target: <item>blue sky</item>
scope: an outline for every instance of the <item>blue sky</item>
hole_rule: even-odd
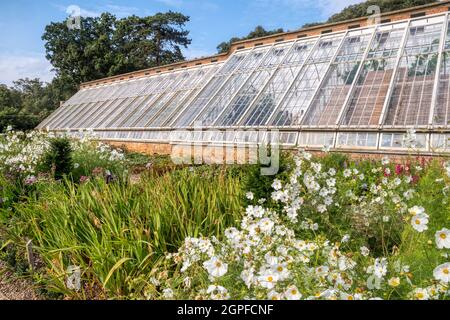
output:
[[[281,28],[288,30],[295,30],[305,23],[324,20],[332,14],[351,4],[361,2],[361,0],[248,0],[244,1],[228,0],[89,0],[76,1],[44,0],[37,1],[27,0],[17,0],[11,1],[1,0],[0,5],[0,83],[11,85],[13,80],[26,77],[38,77],[46,81],[51,80],[52,76],[51,65],[46,61],[44,45],[41,37],[46,25],[53,21],[62,21],[68,17],[68,8],[73,5],[80,7],[82,16],[94,16],[106,11],[111,12],[120,17],[134,14],[143,16],[170,10],[182,12],[192,18],[186,28],[191,31],[192,45],[184,52],[187,58],[191,58],[214,54],[219,43],[232,37],[245,35],[257,25],[263,25],[266,29]]]

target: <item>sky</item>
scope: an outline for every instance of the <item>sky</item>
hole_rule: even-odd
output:
[[[50,81],[53,76],[52,67],[46,59],[44,43],[41,39],[45,26],[51,22],[57,22],[64,21],[70,14],[69,8],[76,6],[81,9],[81,16],[96,16],[103,12],[110,12],[119,17],[134,15],[145,16],[170,10],[180,12],[191,17],[186,27],[190,32],[192,43],[184,52],[187,59],[215,54],[217,45],[223,41],[229,40],[232,36],[243,36],[249,33],[256,25],[261,25],[267,29],[283,28],[287,30],[297,30],[305,23],[311,22],[324,21],[331,15],[354,3],[362,2],[361,0],[203,0],[78,0],[61,1],[57,0],[41,0],[37,1],[27,0],[0,0],[0,84],[12,85],[13,81],[22,78],[39,78],[44,81]]]

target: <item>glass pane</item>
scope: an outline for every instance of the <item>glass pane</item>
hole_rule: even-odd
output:
[[[240,90],[227,108],[216,122],[215,125],[220,126],[230,126],[237,125],[241,117],[250,106],[250,105],[274,73],[276,69],[283,60],[289,50],[293,45],[293,43],[289,43],[273,47],[268,54],[263,60],[260,66],[255,70],[246,83]]]
[[[342,41],[343,34],[322,38],[301,71],[297,79],[288,93],[284,101],[276,112],[270,125],[279,126],[286,126],[299,125],[300,120],[303,116],[309,102],[325,74],[330,62]]]
[[[311,126],[334,126],[343,107],[361,64],[364,54],[371,39],[373,30],[367,29],[365,30],[351,33],[346,37],[342,46],[335,60],[331,65],[327,73],[321,86],[312,102],[303,124]]]
[[[349,126],[378,126],[380,118],[387,94],[392,78],[400,47],[405,31],[405,24],[400,26],[394,25],[389,29],[384,28],[377,31],[375,38],[372,44],[367,58],[364,62],[362,70],[349,101],[349,105],[343,119],[343,124]]]
[[[189,126],[194,119],[199,113],[206,104],[214,95],[219,89],[223,83],[233,72],[245,59],[250,51],[247,51],[234,54],[228,59],[210,82],[206,86],[201,92],[189,105],[183,112],[177,120],[174,125],[176,127],[185,127]]]
[[[215,121],[221,113],[233,98],[238,91],[246,82],[257,67],[259,67],[266,55],[270,49],[270,47],[253,50],[237,69],[230,78],[217,93],[211,101],[207,105],[205,109],[195,122],[201,122],[202,126],[212,126]]]
[[[275,110],[276,106],[280,103],[282,98],[295,78],[298,74],[302,65],[318,39],[312,39],[314,40],[303,41],[296,43],[282,64],[255,103],[252,111],[243,122],[247,126],[256,126],[265,124]]]
[[[410,27],[407,37],[407,43],[403,54],[401,60],[393,88],[393,93],[390,99],[385,124],[392,126],[406,126],[427,125],[429,121],[431,105],[440,40],[443,24],[442,22],[429,24],[427,20],[422,20],[421,24]]]

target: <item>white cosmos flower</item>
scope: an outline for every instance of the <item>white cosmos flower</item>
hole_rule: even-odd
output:
[[[387,269],[388,263],[386,258],[381,258],[383,259],[377,258],[375,261],[373,268],[373,274],[378,278],[383,278],[387,273]]]
[[[345,256],[343,256],[338,259],[338,266],[341,271],[351,270],[352,269],[356,266],[356,262],[355,262],[351,259]]]
[[[414,216],[418,215],[423,214],[425,213],[425,209],[422,207],[416,206],[414,207],[410,209],[409,208],[409,213]]]
[[[272,266],[272,268],[271,268],[274,274],[276,274],[279,281],[283,281],[289,278],[290,274],[286,264],[284,263],[280,263]]]
[[[345,169],[347,170],[344,170],[343,174],[345,178],[349,178],[352,174],[352,171],[349,169]]]
[[[317,211],[320,213],[324,213],[327,212],[327,207],[324,205],[320,205],[317,207]]]
[[[272,185],[273,189],[276,189],[274,190],[278,191],[282,189],[282,184],[280,180],[276,179],[275,179]]]
[[[247,194],[246,192],[246,198],[249,200],[254,200],[254,194],[252,192],[248,192]]]
[[[305,160],[310,161],[312,159],[312,155],[311,153],[303,152],[302,155]]]
[[[433,274],[435,279],[439,281],[441,281],[447,284],[448,283],[450,282],[450,263],[446,263],[439,266],[434,270]]]
[[[275,291],[270,291],[268,294],[268,300],[277,301],[282,300],[282,295]]]
[[[370,252],[370,250],[366,247],[364,246],[360,248],[360,250],[361,254],[365,257],[369,256]]]
[[[341,240],[342,243],[347,243],[350,239],[350,235],[346,234],[346,236],[345,234]]]
[[[436,244],[439,250],[440,249],[450,249],[450,230],[449,230],[445,228],[436,233]]]
[[[427,300],[429,299],[429,295],[426,289],[420,288],[418,288],[414,290],[413,295],[416,300]]]
[[[261,232],[266,233],[271,233],[272,230],[274,226],[275,225],[273,221],[268,218],[263,218],[259,223],[259,225]]]
[[[269,289],[273,289],[278,280],[278,276],[269,270],[265,270],[267,271],[262,272],[258,278],[259,283],[262,287],[271,290]]]
[[[246,285],[249,290],[250,288],[254,282],[255,278],[254,273],[255,270],[252,268],[248,269],[246,269],[242,271],[241,275],[241,279],[243,280]]]
[[[316,275],[320,277],[323,277],[328,275],[329,271],[329,267],[325,266],[320,266],[315,269],[315,271]]]
[[[230,296],[229,297],[228,291],[227,289],[221,286],[218,286],[212,285],[208,287],[207,292],[210,296],[212,300],[228,300]]]
[[[203,265],[204,267],[212,277],[216,278],[224,276],[227,273],[228,269],[228,265],[216,257],[212,257],[210,260],[206,261]]]
[[[411,224],[415,230],[421,233],[427,230],[428,230],[428,226],[429,218],[428,214],[422,213],[412,217]]]
[[[285,291],[284,296],[285,296],[287,300],[299,300],[302,298],[302,294],[301,294],[296,286],[289,286],[287,290]]]
[[[399,277],[394,277],[390,279],[389,278],[388,285],[394,288],[399,286],[401,281]]]
[[[168,288],[167,288],[163,290],[163,295],[164,299],[170,300],[174,298],[174,293],[172,289]]]
[[[264,214],[265,211],[263,207],[259,206],[248,206],[246,210],[246,214],[249,216],[251,216],[257,218],[261,218]]]

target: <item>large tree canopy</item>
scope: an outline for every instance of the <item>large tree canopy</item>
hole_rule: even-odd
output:
[[[185,24],[189,21],[189,17],[173,12],[168,12],[146,17],[131,16],[120,20],[110,13],[105,13],[98,17],[81,18],[81,29],[69,29],[66,22],[52,23],[46,27],[45,32],[42,38],[45,42],[47,58],[52,64],[58,76],[63,76],[71,79],[76,83],[84,82],[115,75],[179,61],[184,59],[180,48],[189,46],[192,41],[188,38],[189,32],[184,29]]]
[[[233,43],[244,40],[258,38],[275,34],[285,32],[282,28],[274,30],[269,30],[271,31],[265,30],[262,26],[258,26],[246,36],[240,38],[238,37],[234,37],[229,40],[230,41],[223,42],[217,46],[218,53],[225,53],[229,51]]]

